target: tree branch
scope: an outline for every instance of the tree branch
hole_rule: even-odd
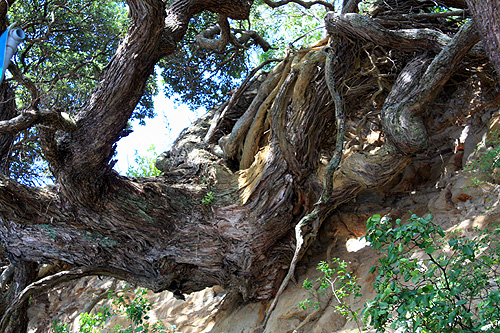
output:
[[[344,0],[343,6],[342,9],[342,14],[351,13],[358,13],[358,5],[361,0]]]
[[[196,37],[196,43],[200,48],[223,51],[228,42],[232,43],[237,48],[244,48],[246,43],[251,39],[253,39],[255,44],[260,46],[264,52],[271,49],[271,45],[261,36],[255,31],[235,29],[234,32],[242,35],[238,38],[229,31],[229,35],[225,37],[215,38],[215,36],[221,33],[221,29],[220,26],[213,26],[199,33]],[[222,29],[222,36],[224,34],[224,29]]]
[[[131,23],[126,36],[120,44],[116,53],[106,68],[98,85],[84,106],[76,116],[77,128],[63,145],[48,137],[44,140],[52,147],[49,155],[54,157],[51,164],[51,169],[61,185],[64,194],[74,203],[92,205],[101,198],[106,189],[105,175],[109,175],[114,164],[111,160],[115,151],[115,145],[142,95],[147,79],[154,70],[154,66],[166,52],[173,52],[175,48],[166,47],[161,43],[165,41],[165,32],[169,37],[169,41],[175,43],[182,38],[187,28],[187,24],[193,15],[203,10],[211,10],[224,16],[238,19],[247,18],[252,2],[245,0],[226,0],[222,2],[214,0],[176,0],[170,3],[165,11],[162,0],[145,0],[135,1],[129,0]],[[47,133],[49,137],[54,133]]]
[[[391,16],[385,16],[384,15],[383,20],[398,20],[419,19],[430,19],[447,17],[456,16],[461,16],[465,18],[465,14],[466,15],[468,11],[466,10],[456,10],[454,11],[435,12],[429,13],[421,13],[403,14]]]
[[[23,185],[4,175],[0,175],[0,216],[6,219],[27,225],[47,222],[45,218],[47,214],[57,213],[61,214],[56,204],[60,202],[60,198],[57,192],[57,187],[51,186],[40,188],[36,188]]]
[[[268,51],[271,47],[271,46],[263,37],[259,35],[256,31],[250,30],[241,31],[235,30],[237,32],[241,34],[241,35],[237,40],[240,45],[246,45],[249,40],[252,38],[255,44],[260,46],[264,52]]]
[[[438,2],[440,2],[447,6],[455,8],[467,8],[467,5],[466,0],[438,0]]]
[[[0,86],[0,123],[4,120],[10,119],[16,115],[15,94],[13,90],[6,82],[2,82]],[[9,175],[10,163],[12,152],[13,145],[15,138],[15,134],[0,134],[0,173],[5,175]]]
[[[70,160],[65,161],[69,167],[63,174],[56,174],[62,184],[71,184],[75,173],[94,173],[93,177],[100,177],[109,170],[108,162],[114,153],[114,145],[140,99],[147,79],[152,72],[154,64],[158,61],[161,56],[159,52],[159,44],[161,32],[164,25],[164,11],[162,2],[158,0],[144,0],[140,1],[129,1],[131,23],[127,35],[120,44],[116,53],[104,72],[100,81],[84,108],[78,113],[76,118],[78,129],[73,136],[72,149],[73,153],[67,156]],[[76,200],[83,199],[84,203],[90,201],[82,198]]]
[[[325,19],[326,29],[329,34],[343,34],[351,38],[360,39],[407,52],[419,51],[423,50],[439,52],[448,44],[451,39],[447,35],[435,30],[427,29],[413,29],[391,30],[387,29],[373,20],[365,16],[351,13],[347,14],[336,14],[331,12],[326,14]]]
[[[264,0],[264,3],[271,7],[272,8],[274,8],[286,5],[290,3],[295,3],[307,9],[309,9],[313,6],[318,4],[323,6],[329,10],[334,11],[335,9],[334,5],[325,1],[319,0],[308,1],[296,0],[283,0],[276,2],[271,1],[273,0]]]
[[[222,121],[227,113],[234,105],[234,104],[250,86],[255,75],[257,73],[264,67],[273,62],[283,61],[283,59],[274,59],[269,59],[263,62],[249,73],[245,79],[241,84],[237,90],[231,97],[228,102],[224,107],[219,110],[218,114],[215,115],[211,123],[210,127],[205,136],[204,141],[206,144],[212,141],[216,130],[221,121]]]
[[[11,314],[18,309],[30,296],[48,289],[53,288],[59,284],[91,275],[110,275],[105,269],[86,268],[84,269],[76,269],[68,271],[63,271],[41,279],[29,285],[21,291],[5,311],[0,322],[0,331],[4,332],[9,322]]]
[[[405,154],[415,154],[426,147],[427,135],[424,125],[418,118],[429,102],[433,100],[441,90],[444,85],[455,71],[458,65],[469,51],[479,40],[479,36],[471,20],[465,24],[446,47],[437,55],[426,69],[418,84],[412,88],[410,81],[415,80],[410,76],[406,78],[400,76],[395,86],[407,86],[412,89],[405,88],[403,92],[393,89],[387,98],[382,111],[382,118],[386,135],[397,148]]]
[[[69,132],[77,129],[76,123],[70,118],[68,114],[63,112],[49,111],[45,112],[32,110],[26,110],[21,112],[21,114],[9,120],[0,121],[0,133],[5,134],[19,133],[20,132],[31,127],[36,124],[43,124],[56,129],[60,129]]]
[[[14,0],[4,0],[0,2],[0,17],[3,24],[7,23],[6,22],[6,16],[7,12],[12,4],[16,1]],[[0,25],[0,28],[5,29],[5,27],[1,27]]]
[[[38,104],[40,100],[40,94],[38,89],[33,81],[23,75],[21,71],[18,66],[17,66],[11,62],[8,68],[12,75],[14,79],[25,87],[29,91],[31,98],[30,108],[36,110],[38,109]]]
[[[500,48],[500,6],[498,1],[472,0],[466,0],[469,7],[473,15],[473,19],[476,25],[488,55],[497,73],[498,80],[500,80],[500,57],[497,52]]]

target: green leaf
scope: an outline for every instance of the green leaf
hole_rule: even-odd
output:
[[[433,245],[429,245],[425,248],[425,252],[428,254],[432,254],[435,250],[434,246]]]
[[[381,302],[377,305],[379,305],[379,308],[383,310],[388,309],[389,306],[387,302]]]
[[[429,293],[433,291],[434,290],[434,286],[432,285],[427,285],[423,287],[422,290],[425,293]]]
[[[470,256],[474,256],[474,251],[472,247],[468,244],[467,244],[463,246],[462,250],[465,255]]]

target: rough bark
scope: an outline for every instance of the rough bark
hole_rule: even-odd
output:
[[[11,254],[9,259],[13,268],[12,282],[6,292],[2,294],[2,299],[0,303],[0,310],[2,314],[2,318],[0,320],[0,332],[11,333],[26,332],[28,323],[27,312],[29,304],[29,299],[23,299],[17,302],[15,301],[17,296],[22,293],[27,286],[35,280],[37,271],[37,267],[36,263],[30,262],[18,257],[13,257]]]
[[[493,0],[467,0],[467,4],[472,12],[476,26],[479,32],[487,53],[497,73],[497,75],[500,79],[500,55],[498,51],[500,48],[500,2]]]
[[[6,83],[2,83],[2,85],[0,85],[1,101],[4,101],[0,105],[0,125],[4,120],[8,120],[12,118],[16,115],[15,96],[13,91]],[[5,175],[9,175],[9,164],[10,154],[15,137],[14,133],[7,133],[5,134],[0,134],[0,173]]]

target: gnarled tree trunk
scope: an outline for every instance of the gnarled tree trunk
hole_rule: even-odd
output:
[[[73,122],[53,122],[49,116],[34,113],[33,121],[46,124],[42,132],[42,149],[59,184],[35,188],[22,185],[4,175],[0,176],[0,237],[13,265],[30,275],[22,280],[17,273],[5,286],[10,292],[2,295],[0,331],[15,331],[14,314],[32,292],[53,286],[56,282],[91,274],[110,275],[136,283],[156,291],[169,290],[177,294],[188,293],[218,284],[251,300],[271,299],[292,275],[295,265],[314,238],[322,222],[339,205],[354,198],[361,191],[381,187],[400,173],[413,157],[423,153],[429,145],[427,116],[433,111],[428,108],[451,76],[475,70],[487,60],[481,47],[474,47],[479,38],[472,23],[467,23],[449,35],[412,21],[414,30],[394,29],[394,21],[384,21],[384,15],[373,18],[352,13],[330,13],[324,18],[331,43],[325,51],[326,40],[310,48],[291,53],[261,80],[256,93],[242,96],[228,112],[210,112],[182,134],[168,154],[163,154],[157,165],[165,173],[161,177],[132,179],[118,175],[112,168],[114,147],[142,93],[146,80],[159,59],[175,49],[175,43],[181,39],[192,16],[202,10],[210,10],[235,19],[247,18],[251,3],[237,0],[219,2],[175,0],[166,7],[160,0],[129,1],[131,26],[93,94]],[[50,263],[63,262],[73,268],[30,284],[34,280],[32,263]],[[219,120],[229,131],[215,131],[207,145],[204,141],[214,114],[237,117],[237,122]],[[330,93],[336,91],[346,114],[346,137],[339,136],[335,102]],[[375,141],[366,139],[373,132],[382,133]],[[411,5],[413,1],[398,1],[402,5]],[[339,163],[328,163],[333,156]]]

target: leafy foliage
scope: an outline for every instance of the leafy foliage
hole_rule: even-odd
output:
[[[156,157],[158,156],[155,146],[153,144],[148,148],[146,156],[139,156],[137,150],[135,153],[135,160],[136,166],[130,166],[126,174],[127,177],[135,177],[133,178],[142,177],[150,177],[157,176],[161,175],[161,171],[158,170],[155,166]]]
[[[274,57],[282,57],[288,48],[299,48],[307,47],[316,42],[324,38],[324,23],[323,18],[327,11],[323,6],[314,6],[309,9],[306,9],[299,5],[294,3],[288,5],[275,8],[271,10],[260,0],[258,0],[252,10],[252,14],[249,27],[255,30],[269,42],[274,47],[266,52],[259,52],[258,57],[258,63]],[[336,6],[340,11],[341,1],[334,1]]]
[[[30,185],[40,185],[44,183],[52,182],[53,180],[45,162],[43,159],[41,148],[38,143],[38,138],[36,129],[32,128],[22,132],[17,138],[13,144],[12,151],[10,158],[10,176],[23,184]]]
[[[327,295],[327,290],[331,290],[337,302],[334,306],[335,312],[342,314],[345,318],[349,318],[359,323],[359,318],[358,313],[351,308],[346,302],[350,296],[358,297],[362,296],[359,292],[361,288],[357,283],[358,278],[350,273],[347,269],[348,264],[344,261],[338,258],[334,258],[331,265],[324,261],[319,262],[316,269],[324,274],[313,283],[307,279],[303,282],[303,289],[310,291],[309,298],[296,304],[304,310],[310,307],[320,308],[319,295]]]
[[[403,224],[401,220],[392,221],[375,214],[367,222],[367,231],[366,238],[374,248],[384,253],[379,265],[371,268],[370,273],[378,272],[374,285],[376,295],[374,299],[367,302],[363,311],[363,320],[379,332],[386,332],[389,328],[404,332],[432,333],[437,332],[500,332],[500,246],[499,241],[500,229],[477,231],[477,236],[470,238],[460,236],[457,232],[447,235],[433,220],[432,215],[423,218],[413,215]],[[333,269],[325,262],[319,262],[317,269],[324,274],[315,283],[305,280],[303,286],[316,301],[309,298],[297,305],[304,309],[312,306],[320,308],[319,295],[325,295],[327,290],[331,289],[338,302],[335,308],[339,313],[356,321],[359,329],[361,316],[345,302],[349,296],[359,297],[360,286],[356,284],[357,279],[346,271],[346,263],[335,258]]]
[[[52,332],[55,333],[70,333],[67,322],[66,324],[58,323],[58,322],[54,320],[52,323]]]
[[[473,177],[472,184],[477,186],[482,184],[486,181],[493,181],[495,173],[500,166],[500,134],[496,132],[491,133],[490,138],[486,140],[486,146],[480,143],[474,152],[479,154],[478,158],[472,161],[464,170],[473,173],[478,176]]]
[[[202,12],[192,19],[184,39],[178,45],[179,51],[169,56],[158,64],[162,70],[161,75],[165,88],[165,95],[170,98],[175,98],[177,102],[187,104],[193,109],[203,106],[208,109],[221,102],[224,96],[237,87],[240,80],[249,70],[248,65],[248,54],[243,50],[217,51],[200,49],[195,43],[195,37],[204,30],[215,24],[216,16],[209,12]]]
[[[15,23],[26,32],[26,37],[13,60],[15,75],[6,77],[15,90],[17,107],[21,110],[32,108],[43,110],[55,109],[73,114],[81,108],[99,80],[100,75],[113,55],[124,33],[128,22],[125,1],[55,0],[15,1],[8,14],[8,19]],[[21,182],[30,185],[37,185],[49,181],[50,175],[39,146],[37,128],[33,128],[22,132],[17,139],[12,150],[11,176]],[[145,92],[132,117],[143,123],[145,118],[154,116],[152,97],[158,93],[156,78],[151,78],[148,82]]]
[[[99,332],[98,329],[103,328],[105,323],[112,315],[108,307],[101,307],[102,312],[99,312],[94,315],[87,313],[82,314],[79,320],[79,333],[92,333]],[[54,333],[69,333],[70,331],[67,324],[58,323],[54,320],[52,323],[52,329]]]
[[[455,234],[448,238],[440,227],[433,222],[431,214],[424,218],[413,215],[404,226],[399,218],[393,226],[390,220],[376,215],[367,221],[367,239],[375,249],[382,250],[386,254],[380,260],[380,265],[372,268],[372,272],[379,271],[374,286],[377,294],[374,300],[368,302],[364,312],[366,317],[370,317],[370,324],[379,332],[385,332],[388,327],[398,328],[403,332],[470,332],[493,331],[500,329],[500,297],[498,268],[500,261],[500,248],[498,244],[499,229],[479,232],[478,236],[469,239]]]
[[[211,205],[214,201],[215,200],[214,195],[212,191],[208,191],[205,196],[202,200],[202,204],[205,205]]]
[[[18,51],[16,62],[25,78],[34,83],[40,94],[40,108],[58,107],[67,112],[71,112],[81,107],[99,79],[99,75],[116,50],[120,38],[124,33],[127,20],[125,8],[122,1],[55,0],[31,0],[14,3],[9,13],[9,19],[17,23],[26,33],[27,38]],[[27,107],[31,102],[31,96],[25,87],[19,85],[17,94],[19,107]]]
[[[146,321],[150,318],[147,314],[151,309],[151,302],[144,297],[147,293],[147,289],[137,288],[134,292],[134,297],[130,298],[126,293],[109,291],[108,298],[112,299],[112,304],[117,308],[114,310],[106,306],[101,307],[101,311],[94,315],[88,313],[84,313],[80,316],[79,323],[79,333],[100,333],[99,329],[104,327],[105,322],[110,318],[119,314],[123,314],[134,323],[128,326],[130,327],[124,328],[117,324],[110,333],[181,333],[176,330],[175,324],[167,328],[159,321],[151,325]],[[53,320],[52,327],[52,333],[69,333],[68,324],[58,323]]]

